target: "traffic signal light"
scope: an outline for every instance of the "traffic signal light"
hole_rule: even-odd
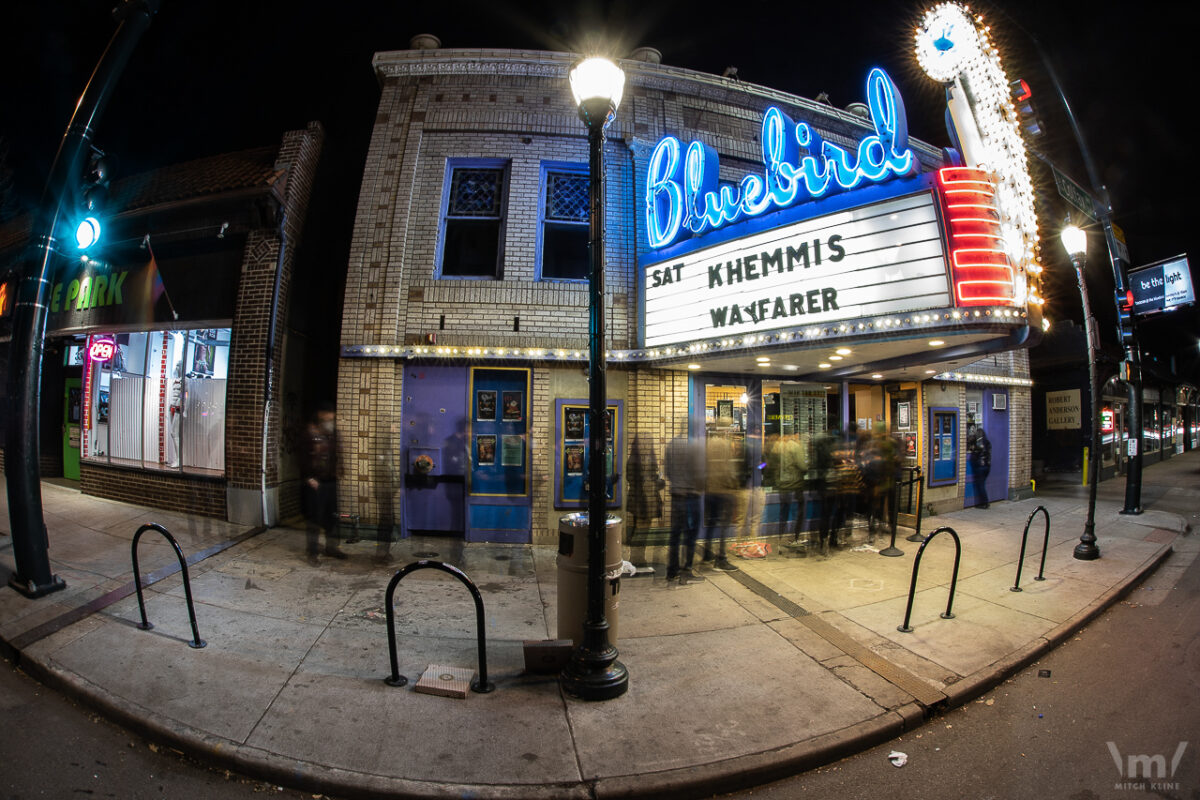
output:
[[[1118,316],[1118,328],[1122,345],[1127,345],[1132,342],[1134,335],[1134,321],[1133,314],[1134,298],[1131,290],[1126,290],[1123,295],[1119,290],[1116,297]]]
[[[85,250],[96,244],[103,230],[100,222],[101,210],[107,197],[111,174],[110,161],[103,151],[93,147],[81,179],[78,197],[80,215],[76,225],[75,236],[78,249]]]
[[[1032,99],[1032,93],[1028,83],[1021,78],[1010,82],[1010,92],[1015,111],[1022,130],[1030,137],[1039,137],[1043,132],[1042,123],[1038,115]]]

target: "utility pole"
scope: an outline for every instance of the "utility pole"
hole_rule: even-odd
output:
[[[95,128],[134,49],[160,5],[161,0],[125,0],[113,13],[119,25],[84,89],[61,142],[34,217],[31,240],[17,268],[20,279],[13,314],[9,384],[10,409],[5,452],[5,468],[12,539],[16,571],[8,583],[23,594],[33,599],[66,587],[64,582],[51,572],[40,485],[40,397],[48,291],[59,254],[72,237],[64,235],[70,226],[75,206],[75,190],[81,176],[85,158],[90,152]]]

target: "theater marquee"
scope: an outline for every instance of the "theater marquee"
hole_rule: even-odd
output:
[[[725,242],[645,266],[645,346],[651,347],[953,305],[933,192],[925,191],[820,216]]]

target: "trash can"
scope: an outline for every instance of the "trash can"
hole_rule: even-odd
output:
[[[581,642],[584,623],[587,617],[589,516],[587,511],[563,515],[559,521],[557,633],[559,639],[570,639],[577,645]],[[605,616],[609,626],[608,641],[615,645],[617,638],[620,581],[622,520],[616,514],[606,514],[606,562],[604,566]]]

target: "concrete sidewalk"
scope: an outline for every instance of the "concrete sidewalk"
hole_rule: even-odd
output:
[[[932,710],[967,701],[1055,645],[1124,593],[1166,557],[1188,521],[1152,507],[1141,518],[1118,515],[1123,482],[1107,483],[1095,512],[1102,559],[1084,563],[1071,558],[1086,515],[1086,496],[1075,492],[926,518],[925,533],[946,524],[960,534],[963,551],[953,619],[939,618],[946,607],[954,546],[949,535],[936,537],[924,554],[909,634],[900,632],[917,544],[900,540],[905,556],[886,559],[864,545],[864,532],[831,556],[790,557],[778,548],[767,559],[736,559],[740,572],[704,572],[708,580],[681,586],[646,576],[621,581],[618,648],[632,679],[626,696],[592,704],[564,697],[556,678],[524,673],[522,642],[556,636],[556,552],[550,547],[464,544],[452,539],[409,539],[393,545],[394,567],[377,566],[372,540],[344,546],[351,558],[308,565],[301,531],[285,528],[257,531],[84,496],[71,489],[43,483],[53,566],[69,588],[36,601],[0,589],[0,638],[27,671],[100,707],[106,715],[197,757],[275,782],[336,795],[486,798],[705,796],[770,780],[856,752],[919,725]],[[429,664],[476,667],[474,607],[460,583],[430,569],[407,576],[395,594],[399,661],[410,686],[390,688],[383,594],[394,569],[429,553],[466,571],[482,591],[486,610],[488,671],[497,691],[455,699],[416,693],[411,686]],[[152,631],[140,631],[128,546],[139,524],[157,520],[173,532],[188,555],[200,635],[208,647],[193,650],[182,584],[171,549],[152,533],[142,538],[141,569],[154,583],[145,593]],[[1192,452],[1146,468],[1147,497],[1173,490],[1196,492],[1200,455]],[[1019,593],[1012,591],[1022,528],[1038,504],[1048,508],[1051,522],[1045,581],[1036,581],[1043,524],[1034,520]],[[0,578],[12,569],[11,541],[0,535]]]

